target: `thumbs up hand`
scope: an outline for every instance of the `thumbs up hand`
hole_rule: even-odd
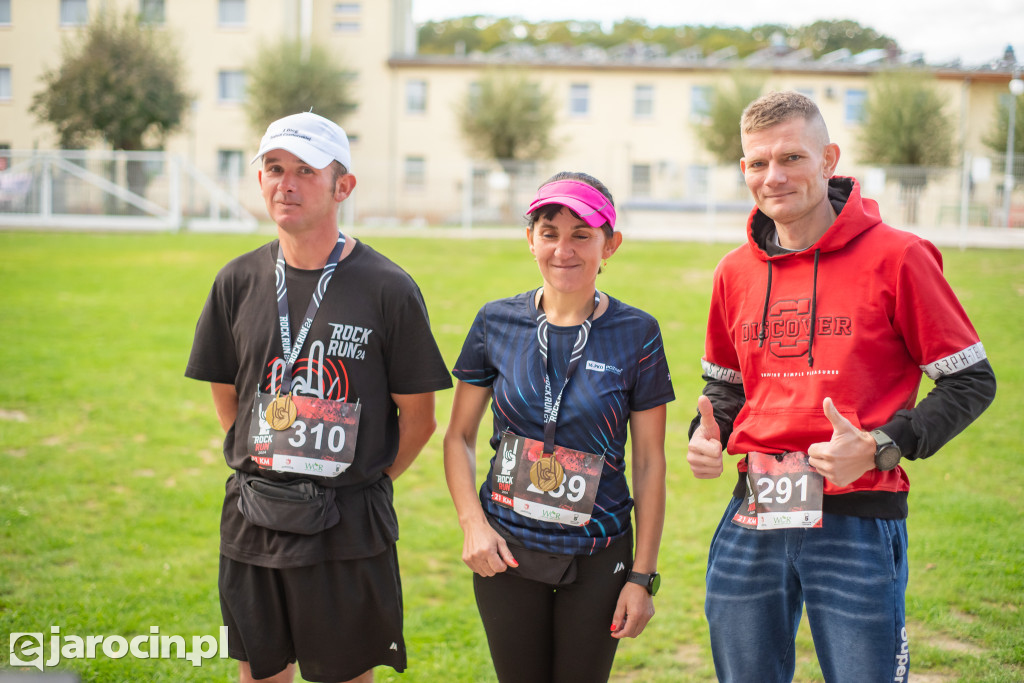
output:
[[[823,408],[825,415],[834,428],[830,441],[814,443],[808,449],[809,463],[823,476],[837,486],[845,486],[857,480],[866,472],[874,467],[875,440],[866,432],[859,429],[838,411],[830,397],[823,400]]]
[[[695,477],[701,479],[717,478],[723,473],[723,447],[720,440],[721,436],[720,429],[714,418],[712,403],[707,396],[701,395],[697,403],[700,416],[700,424],[691,438],[687,454],[687,461]]]

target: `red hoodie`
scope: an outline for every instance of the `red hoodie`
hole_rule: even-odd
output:
[[[748,221],[748,242],[725,256],[716,269],[703,363],[705,376],[742,385],[746,400],[735,421],[727,446],[729,453],[806,451],[812,443],[830,441],[833,429],[822,409],[823,398],[831,396],[838,410],[860,429],[871,430],[886,424],[898,410],[914,407],[923,371],[933,379],[985,360],[985,353],[979,338],[942,273],[941,253],[926,240],[882,223],[876,201],[862,198],[859,185],[854,179],[837,177],[830,181],[830,198],[840,215],[818,242],[804,251],[770,256],[764,246],[774,233],[774,223],[755,208]],[[858,492],[907,494],[910,479],[900,466],[887,473],[872,469],[851,485],[840,488],[825,480],[825,496]],[[746,459],[737,463],[741,473],[746,471]]]

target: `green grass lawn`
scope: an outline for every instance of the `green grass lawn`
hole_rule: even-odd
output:
[[[5,379],[0,385],[0,674],[8,668],[10,632],[31,632],[134,637],[157,626],[162,635],[216,635],[221,622],[217,596],[218,520],[227,468],[220,452],[221,435],[207,385],[183,378],[195,322],[216,271],[229,259],[268,240],[267,236],[0,233],[0,365]],[[911,463],[909,618],[914,681],[1018,681],[1024,679],[1024,470],[1020,467],[1024,438],[1024,252],[946,250],[946,272],[979,331],[999,379],[999,398],[980,420],[928,462]],[[668,511],[659,567],[664,577],[656,616],[640,639],[621,643],[613,672],[614,681],[714,681],[702,604],[707,546],[735,479],[696,481],[685,464],[686,431],[701,384],[699,367],[712,271],[727,245],[628,241],[598,281],[604,291],[653,313],[661,323],[678,399],[668,410]],[[462,537],[444,482],[440,442],[451,403],[451,391],[438,394],[438,431],[411,470],[396,482],[410,668],[403,677],[381,668],[377,681],[468,682],[493,680],[484,636],[473,602],[469,571],[460,561]],[[423,289],[441,351],[450,364],[479,305],[538,285],[540,277],[523,241],[375,237],[365,230],[360,237],[407,269]],[[237,674],[233,660],[213,660],[194,668],[188,661],[101,657],[64,663],[86,681],[227,681]],[[797,681],[820,681],[806,623],[798,640]]]

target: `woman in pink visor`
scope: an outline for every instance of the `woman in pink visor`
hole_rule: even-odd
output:
[[[623,238],[615,229],[616,212],[611,194],[601,182],[587,174],[562,172],[545,182],[528,208],[526,238],[542,277],[539,288],[485,304],[474,320],[452,374],[458,379],[444,450],[446,477],[464,533],[463,560],[473,571],[474,590],[499,682],[607,681],[619,639],[639,636],[654,613],[653,598],[660,584],[657,559],[664,518],[666,405],[674,396],[659,326],[655,318],[596,289],[602,263],[614,255]],[[486,480],[476,491],[477,433],[489,403],[493,418]],[[625,475],[627,429],[631,437],[631,491]]]

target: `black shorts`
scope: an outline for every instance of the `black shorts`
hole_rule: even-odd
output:
[[[501,683],[532,683],[582,681],[592,682],[607,681],[619,640],[611,637],[611,626],[618,599],[632,565],[632,532],[592,555],[574,557],[563,573],[560,567],[554,573],[568,578],[539,579],[527,578],[510,570],[491,577],[473,576],[475,594],[498,679]],[[511,546],[513,556],[521,550]]]
[[[221,555],[219,577],[220,599],[223,618],[228,630],[228,652],[233,659],[249,662],[254,677],[258,679],[272,676],[297,660],[303,679],[310,681],[348,681],[379,665],[388,665],[401,673],[408,663],[403,635],[403,607],[396,548],[393,544],[387,551],[369,558],[326,562],[309,566],[283,569],[267,568],[236,561]]]

